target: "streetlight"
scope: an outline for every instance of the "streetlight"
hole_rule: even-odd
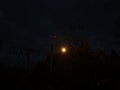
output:
[[[64,47],[62,47],[61,50],[62,53],[64,53],[68,50]]]

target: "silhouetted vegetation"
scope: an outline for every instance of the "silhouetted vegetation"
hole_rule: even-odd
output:
[[[99,49],[93,50],[86,46],[85,47],[82,45],[80,46],[72,45],[68,48],[72,48],[69,51],[69,53],[64,54],[56,52],[50,52],[45,61],[34,64],[34,67],[30,68],[29,70],[21,67],[8,67],[3,64],[0,65],[0,74],[1,88],[8,89],[8,88],[18,90],[25,90],[23,89],[30,90],[39,90],[37,89],[44,90],[74,90],[78,89],[83,90],[88,90],[92,89],[97,90],[118,90],[120,89],[119,84],[120,86],[120,55],[114,50],[109,54],[106,53],[105,50]]]

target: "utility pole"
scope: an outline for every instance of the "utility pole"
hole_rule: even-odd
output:
[[[55,42],[56,37],[53,37],[51,42],[50,53],[50,77],[52,82],[53,76],[53,68],[54,70],[53,65],[53,58],[54,54]]]

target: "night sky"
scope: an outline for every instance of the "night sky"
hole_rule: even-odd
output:
[[[99,47],[104,48],[109,51],[109,50],[114,49],[118,50],[120,44],[120,40],[116,37],[117,32],[119,32],[120,28],[120,5],[119,0],[18,0],[1,0],[0,3],[0,38],[3,42],[3,48],[0,55],[1,61],[7,63],[12,64],[18,62],[22,62],[24,57],[19,57],[19,60],[18,60],[18,56],[15,55],[15,51],[17,47],[18,51],[19,49],[28,47],[33,48],[35,48],[39,54],[35,54],[32,59],[35,61],[42,60],[44,60],[49,48],[51,38],[54,34],[58,33],[62,33],[66,32],[68,34],[74,33],[73,32],[81,38],[85,38],[89,41],[91,46],[95,48]],[[76,23],[77,21],[83,28],[77,32],[77,33],[68,29],[65,30],[65,28],[70,26],[72,23]]]

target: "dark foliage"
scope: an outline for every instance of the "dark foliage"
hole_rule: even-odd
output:
[[[36,63],[33,67],[28,70],[24,68],[14,67],[7,67],[2,64],[0,66],[0,74],[1,90],[3,89],[26,90],[74,90],[78,89],[83,90],[119,90],[120,88],[120,56],[117,52],[113,50],[111,53],[112,54],[106,54],[106,52],[102,50],[100,50],[92,51],[91,49],[83,47],[77,48],[75,51],[76,46],[72,46],[73,49],[69,50],[69,53],[65,54],[64,55],[59,53],[53,52],[52,54],[48,55],[47,59],[43,62],[39,63]],[[72,51],[74,50],[75,52]]]

